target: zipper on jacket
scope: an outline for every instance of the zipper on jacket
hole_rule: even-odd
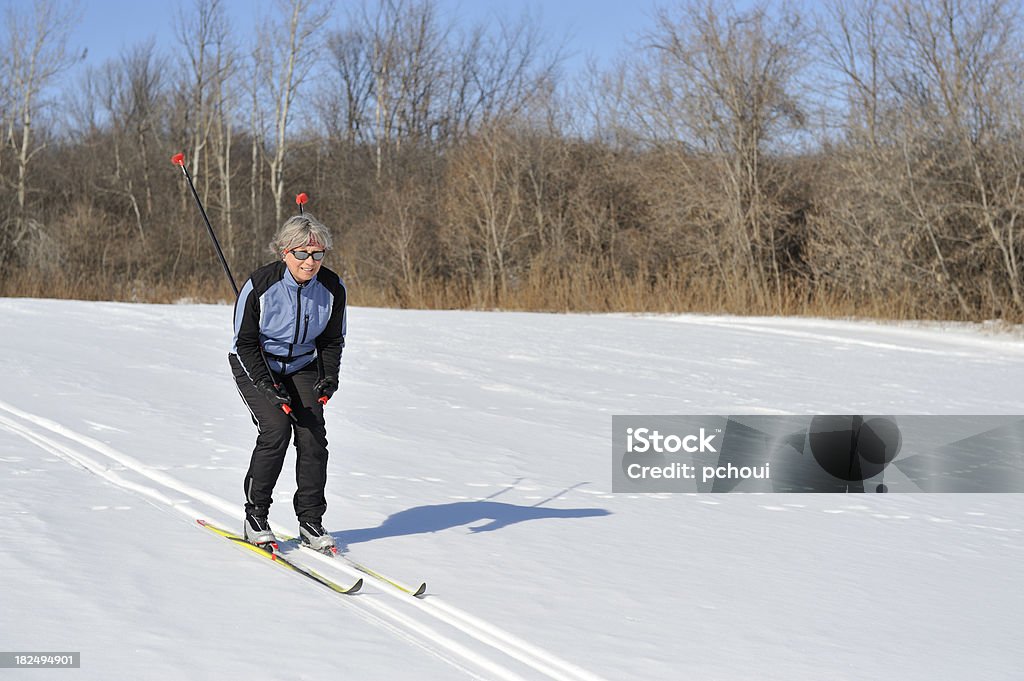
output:
[[[308,330],[310,315],[307,313],[304,317],[304,325],[302,338],[301,343],[305,343],[307,338]]]
[[[298,340],[300,327],[300,320],[302,312],[301,294],[302,290],[302,285],[300,284],[296,291],[296,307],[295,328],[292,341],[289,345],[288,353],[288,357],[291,357],[294,349],[294,346]]]

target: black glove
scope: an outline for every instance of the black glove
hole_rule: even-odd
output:
[[[265,396],[272,405],[280,406],[289,404],[291,399],[289,395],[283,386],[274,384],[272,380],[268,378],[263,378],[255,384],[256,388]]]
[[[318,380],[314,385],[314,389],[319,396],[329,399],[335,394],[339,386],[338,380],[334,378],[325,377]]]

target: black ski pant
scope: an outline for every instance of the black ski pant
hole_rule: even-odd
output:
[[[236,355],[229,353],[229,361],[240,395],[250,411],[258,433],[249,468],[244,479],[245,507],[247,513],[267,510],[273,502],[272,493],[283,467],[290,439],[293,433],[296,450],[296,477],[297,489],[293,499],[295,514],[300,521],[320,522],[326,510],[325,490],[327,475],[328,451],[323,407],[313,388],[318,379],[317,364],[313,362],[297,372],[287,376],[273,374],[274,381],[284,386],[291,398],[291,406],[298,422],[294,422],[277,406],[273,405],[256,388],[242,367]]]

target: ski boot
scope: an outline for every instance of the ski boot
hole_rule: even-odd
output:
[[[321,523],[317,522],[300,521],[299,528],[300,540],[302,544],[320,552],[331,555],[336,554],[337,551],[333,537],[325,531]]]
[[[277,540],[269,525],[266,515],[255,515],[247,512],[244,524],[244,538],[249,542],[260,548],[270,552],[277,551]]]

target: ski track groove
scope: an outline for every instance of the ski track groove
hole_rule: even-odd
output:
[[[83,446],[158,484],[175,491],[231,517],[236,515],[236,506],[217,496],[191,486],[103,443],[47,418],[32,414],[0,401],[0,409],[9,416],[0,414],[0,428],[23,438],[74,466],[82,468],[121,488],[144,497],[158,506],[167,507],[186,516],[193,525],[198,511],[190,502],[175,501],[158,490],[129,480],[102,463],[32,428],[30,424]],[[488,622],[448,604],[435,595],[422,600],[380,584],[379,592],[400,600],[405,606],[412,605],[425,614],[555,681],[605,681],[602,677],[571,663]],[[527,681],[511,669],[491,658],[474,651],[435,629],[383,603],[357,597],[343,602],[352,606],[358,615],[431,654],[471,677],[478,679],[494,678],[509,681]],[[362,577],[362,573],[339,560],[308,549],[300,549],[302,554],[349,576]],[[483,670],[492,676],[482,677],[465,663]],[[278,525],[276,531],[286,534]]]
[[[839,334],[837,327],[825,326],[819,331],[800,330],[768,325],[744,320],[709,320],[687,318],[679,322],[687,324],[727,329],[731,331],[751,332],[761,338],[763,334],[770,334],[792,338],[801,341],[808,341],[818,346],[834,345],[855,345],[870,348],[944,357],[956,357],[976,360],[985,359],[986,353],[977,347],[978,342],[973,343],[957,342],[957,339],[947,339],[949,345],[966,346],[970,349],[959,350],[936,348],[923,348],[912,345],[913,338],[900,338],[906,341],[902,343],[874,340]],[[851,329],[852,334],[858,329]]]

